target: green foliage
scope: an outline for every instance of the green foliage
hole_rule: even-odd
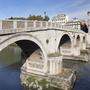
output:
[[[49,21],[50,18],[46,15],[44,19],[44,21]]]
[[[26,85],[23,86],[25,86],[25,90],[39,90],[40,89],[41,90],[40,88],[41,86],[42,90],[61,90],[61,89],[56,88],[52,86],[51,86],[53,78],[51,81],[46,80],[48,79],[40,78],[40,79],[36,76],[30,76],[28,77],[27,77],[26,81]],[[37,88],[33,87],[33,85],[31,86],[29,85],[33,82],[37,87],[35,87]],[[36,83],[36,81],[37,81],[37,82]],[[26,89],[26,88],[27,88],[28,89]]]
[[[26,19],[29,20],[34,20],[43,21],[43,17],[40,15],[36,15],[38,16],[32,15],[31,17],[31,15]]]
[[[38,16],[32,15],[31,17],[31,15],[26,19],[29,20],[33,20],[44,21],[48,21],[49,19],[49,17],[47,16],[43,17],[40,15],[36,15]]]
[[[9,18],[7,19],[12,20],[31,20],[44,21],[48,21],[49,20],[49,16],[45,15],[44,17],[40,15],[29,15],[29,16],[25,18],[26,17],[12,17],[12,16]]]
[[[25,20],[25,18],[23,17],[12,17],[11,15],[11,17],[7,19],[12,20]]]
[[[33,82],[37,79],[33,76],[29,77],[25,80],[29,83],[32,82]]]
[[[48,57],[57,57],[62,56],[60,52],[54,52],[56,53],[52,53],[48,54]]]
[[[39,85],[45,87],[46,87],[46,84],[48,84],[48,81],[45,79],[43,79],[39,81]]]

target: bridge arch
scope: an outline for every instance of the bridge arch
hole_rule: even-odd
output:
[[[67,34],[65,34],[61,37],[58,48],[60,52],[60,49],[61,47],[65,49],[69,49],[68,48],[70,49],[72,45],[72,42],[70,36]]]
[[[47,72],[46,71],[46,69],[45,69],[47,65],[47,55],[45,51],[44,47],[40,41],[38,39],[31,35],[27,34],[15,34],[13,35],[7,39],[0,43],[0,51],[1,51],[8,46],[14,43],[17,43],[21,48],[22,49],[23,48],[21,44],[25,45],[24,46],[24,51],[26,49],[25,44],[26,43],[27,44],[31,44],[31,47],[30,48],[34,49],[38,49],[39,48],[41,50],[44,57],[44,67],[42,69],[43,72]],[[28,60],[29,55],[28,54],[27,59],[24,63]],[[30,45],[26,45],[27,47]],[[27,49],[26,52],[27,54]],[[33,45],[33,46],[32,47],[32,45]],[[43,70],[44,70],[45,71],[43,71]]]
[[[35,43],[40,47],[44,54],[45,56],[46,54],[45,50],[41,42],[35,37],[31,35],[27,34],[17,34],[12,36],[0,43],[0,51],[1,51],[8,46],[13,43],[18,41],[25,40],[31,41]]]

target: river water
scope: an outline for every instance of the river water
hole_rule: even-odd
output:
[[[20,67],[17,67],[19,66],[15,63],[19,63],[21,59],[21,49],[18,47],[14,46],[10,46],[8,47],[1,52],[0,53],[0,90],[23,90],[23,89],[20,83]]]
[[[21,50],[19,47],[11,46],[10,46],[8,47],[4,50],[1,52],[0,53],[0,90],[23,90],[23,88],[20,83],[20,67],[17,66],[19,65],[14,64],[20,62],[21,60]],[[74,61],[68,60],[64,60],[63,63],[63,67],[69,68],[73,68],[72,69],[77,71],[77,77],[78,77],[77,79],[74,87],[73,90],[90,90],[90,61],[86,63],[87,62],[76,61],[72,60]]]

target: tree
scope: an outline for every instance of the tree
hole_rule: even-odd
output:
[[[27,20],[36,20],[36,16],[35,15],[31,16],[31,14],[28,18],[27,16]]]
[[[82,30],[87,33],[88,33],[88,25],[87,27],[86,23],[81,23],[81,30]]]
[[[43,21],[43,17],[40,15],[38,15],[37,18],[38,21]]]
[[[12,20],[25,20],[25,18],[23,17],[12,17],[11,15],[11,17],[7,19]]]
[[[38,16],[32,15],[31,17],[31,15],[26,19],[29,20],[34,20],[43,21],[43,17],[40,15],[36,15]]]
[[[43,20],[45,21],[49,21],[49,17],[46,15]]]
[[[12,20],[31,20],[44,21],[48,21],[49,20],[49,16],[46,15],[46,11],[45,13],[44,11],[45,15],[44,17],[40,15],[29,15],[27,18],[23,17],[12,17],[12,16],[9,18],[7,19]]]

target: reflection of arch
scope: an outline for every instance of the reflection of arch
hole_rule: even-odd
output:
[[[80,36],[78,35],[76,39],[76,47],[80,45]]]
[[[39,46],[45,56],[46,56],[46,54],[42,44],[41,44],[39,40],[36,40],[38,39],[28,34],[17,34],[19,35],[15,35],[7,39],[0,43],[0,51],[1,51],[5,48],[11,44],[15,42],[22,41],[30,41],[36,44],[38,45],[36,46]]]
[[[58,48],[60,49],[60,47],[66,48],[70,48],[71,46],[71,39],[68,34],[64,34],[61,38]]]

